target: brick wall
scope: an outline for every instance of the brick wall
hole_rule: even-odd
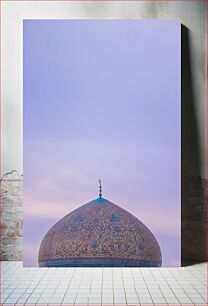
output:
[[[186,176],[182,178],[182,196],[181,219],[181,232],[182,236],[181,239],[182,261],[182,265],[192,264],[193,263],[207,261],[208,259],[208,180],[203,179],[200,177],[188,177]]]
[[[23,229],[23,210],[22,199],[23,201],[22,193],[23,195],[22,176],[17,171],[13,170],[2,177],[1,182],[1,214],[0,225],[1,237],[0,260],[22,260],[23,256],[22,255]]]

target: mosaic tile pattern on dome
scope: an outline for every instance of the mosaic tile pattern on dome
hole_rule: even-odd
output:
[[[160,267],[162,259],[160,248],[156,239],[149,229],[139,220],[127,211],[109,201],[102,198],[98,198],[80,207],[63,218],[52,227],[45,236],[41,244],[39,252],[39,263],[54,261],[70,259],[75,259],[80,258],[83,265],[90,259],[99,259],[105,261],[105,259],[124,260],[128,260],[133,262],[138,261],[138,265],[143,262],[149,263]]]

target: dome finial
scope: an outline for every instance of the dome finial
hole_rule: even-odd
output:
[[[102,189],[101,180],[99,178],[99,196],[101,199],[102,195]]]

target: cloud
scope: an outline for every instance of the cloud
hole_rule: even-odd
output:
[[[170,263],[170,266],[173,267],[180,267],[181,266],[181,262],[180,261],[176,259],[172,259]]]
[[[42,142],[37,140],[26,145],[31,150],[25,152],[24,161],[24,195],[37,199],[49,201],[83,203],[81,202],[96,197],[98,185],[98,179],[102,178],[104,194],[115,195],[122,194],[123,198],[134,199],[156,202],[158,206],[165,199],[168,203],[173,198],[178,204],[180,190],[179,183],[179,168],[174,161],[173,152],[165,148],[150,146],[145,147],[132,144],[102,143],[94,143],[90,141],[82,141],[84,142],[72,141],[68,142],[62,139],[56,140],[55,144],[51,139]],[[164,209],[171,209],[171,207],[164,207]],[[159,163],[162,158],[163,162]]]
[[[24,266],[38,266],[38,258],[39,244],[33,243],[25,243],[24,241],[23,248],[23,260]]]
[[[167,211],[168,212],[164,211],[161,210],[157,211],[157,215],[153,210],[152,212],[143,210],[140,210],[139,212],[134,215],[140,216],[139,217],[139,219],[155,233],[160,234],[166,234],[174,237],[178,237],[179,239],[181,225],[180,224],[180,216],[175,214],[175,215],[172,214]]]
[[[103,181],[103,196],[127,210],[131,212],[150,228],[151,231],[158,237],[164,233],[173,237],[180,238],[180,193],[178,170],[172,173],[171,170],[176,165],[172,161],[174,153],[166,148],[134,146],[133,144],[128,147],[127,145],[113,143],[109,144],[103,142],[94,144],[93,142],[87,141],[82,142],[74,141],[68,143],[63,139],[58,139],[55,146],[52,139],[48,139],[44,142],[37,140],[26,144],[31,150],[26,152],[25,160],[24,187],[24,218],[34,218],[58,220],[78,207],[98,196],[98,180],[100,176]],[[157,164],[155,160],[163,158],[163,166]],[[53,150],[53,155],[48,153]],[[39,151],[41,146],[41,155]]]
[[[37,218],[57,219],[57,220],[76,208],[77,208],[76,204],[70,204],[66,202],[64,202],[58,201],[60,202],[49,201],[37,199],[36,198],[29,195],[24,196],[24,218],[31,217]]]
[[[137,208],[133,204],[130,210],[123,205],[121,205],[124,209],[129,210],[133,214],[139,218],[152,232],[159,234],[164,234],[176,237],[179,237],[181,225],[180,224],[180,218],[179,214],[175,213],[174,215],[168,211],[164,211],[163,209],[157,208],[157,213],[153,210],[149,210],[148,205],[146,209],[143,207]],[[24,218],[27,217],[41,218],[58,220],[85,203],[84,201],[74,201],[70,200],[64,201],[48,201],[44,199],[37,199],[31,195],[26,195],[24,198]],[[29,205],[26,204],[29,203]]]

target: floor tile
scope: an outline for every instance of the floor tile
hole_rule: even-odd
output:
[[[152,299],[158,306],[165,301],[166,305],[195,305],[206,305],[207,294],[206,281],[207,283],[206,275],[207,269],[206,264],[200,264],[188,267],[180,268],[161,268],[156,269],[142,268],[117,268],[94,269],[76,268],[78,269],[64,268],[59,269],[53,268],[48,269],[32,268],[23,268],[21,262],[1,262],[3,274],[3,297],[6,305],[10,305],[15,303],[19,306],[26,302],[26,305],[38,302],[39,306],[41,301],[50,305],[55,304],[58,306],[62,302],[63,305],[73,305],[74,300],[76,304],[87,305],[92,302],[99,303],[102,296],[102,304],[110,306],[114,304],[114,296],[116,305],[125,305],[127,299],[128,305],[134,305],[138,300],[141,305],[153,305]],[[103,274],[103,284],[100,280]],[[110,281],[108,283],[108,276]]]

